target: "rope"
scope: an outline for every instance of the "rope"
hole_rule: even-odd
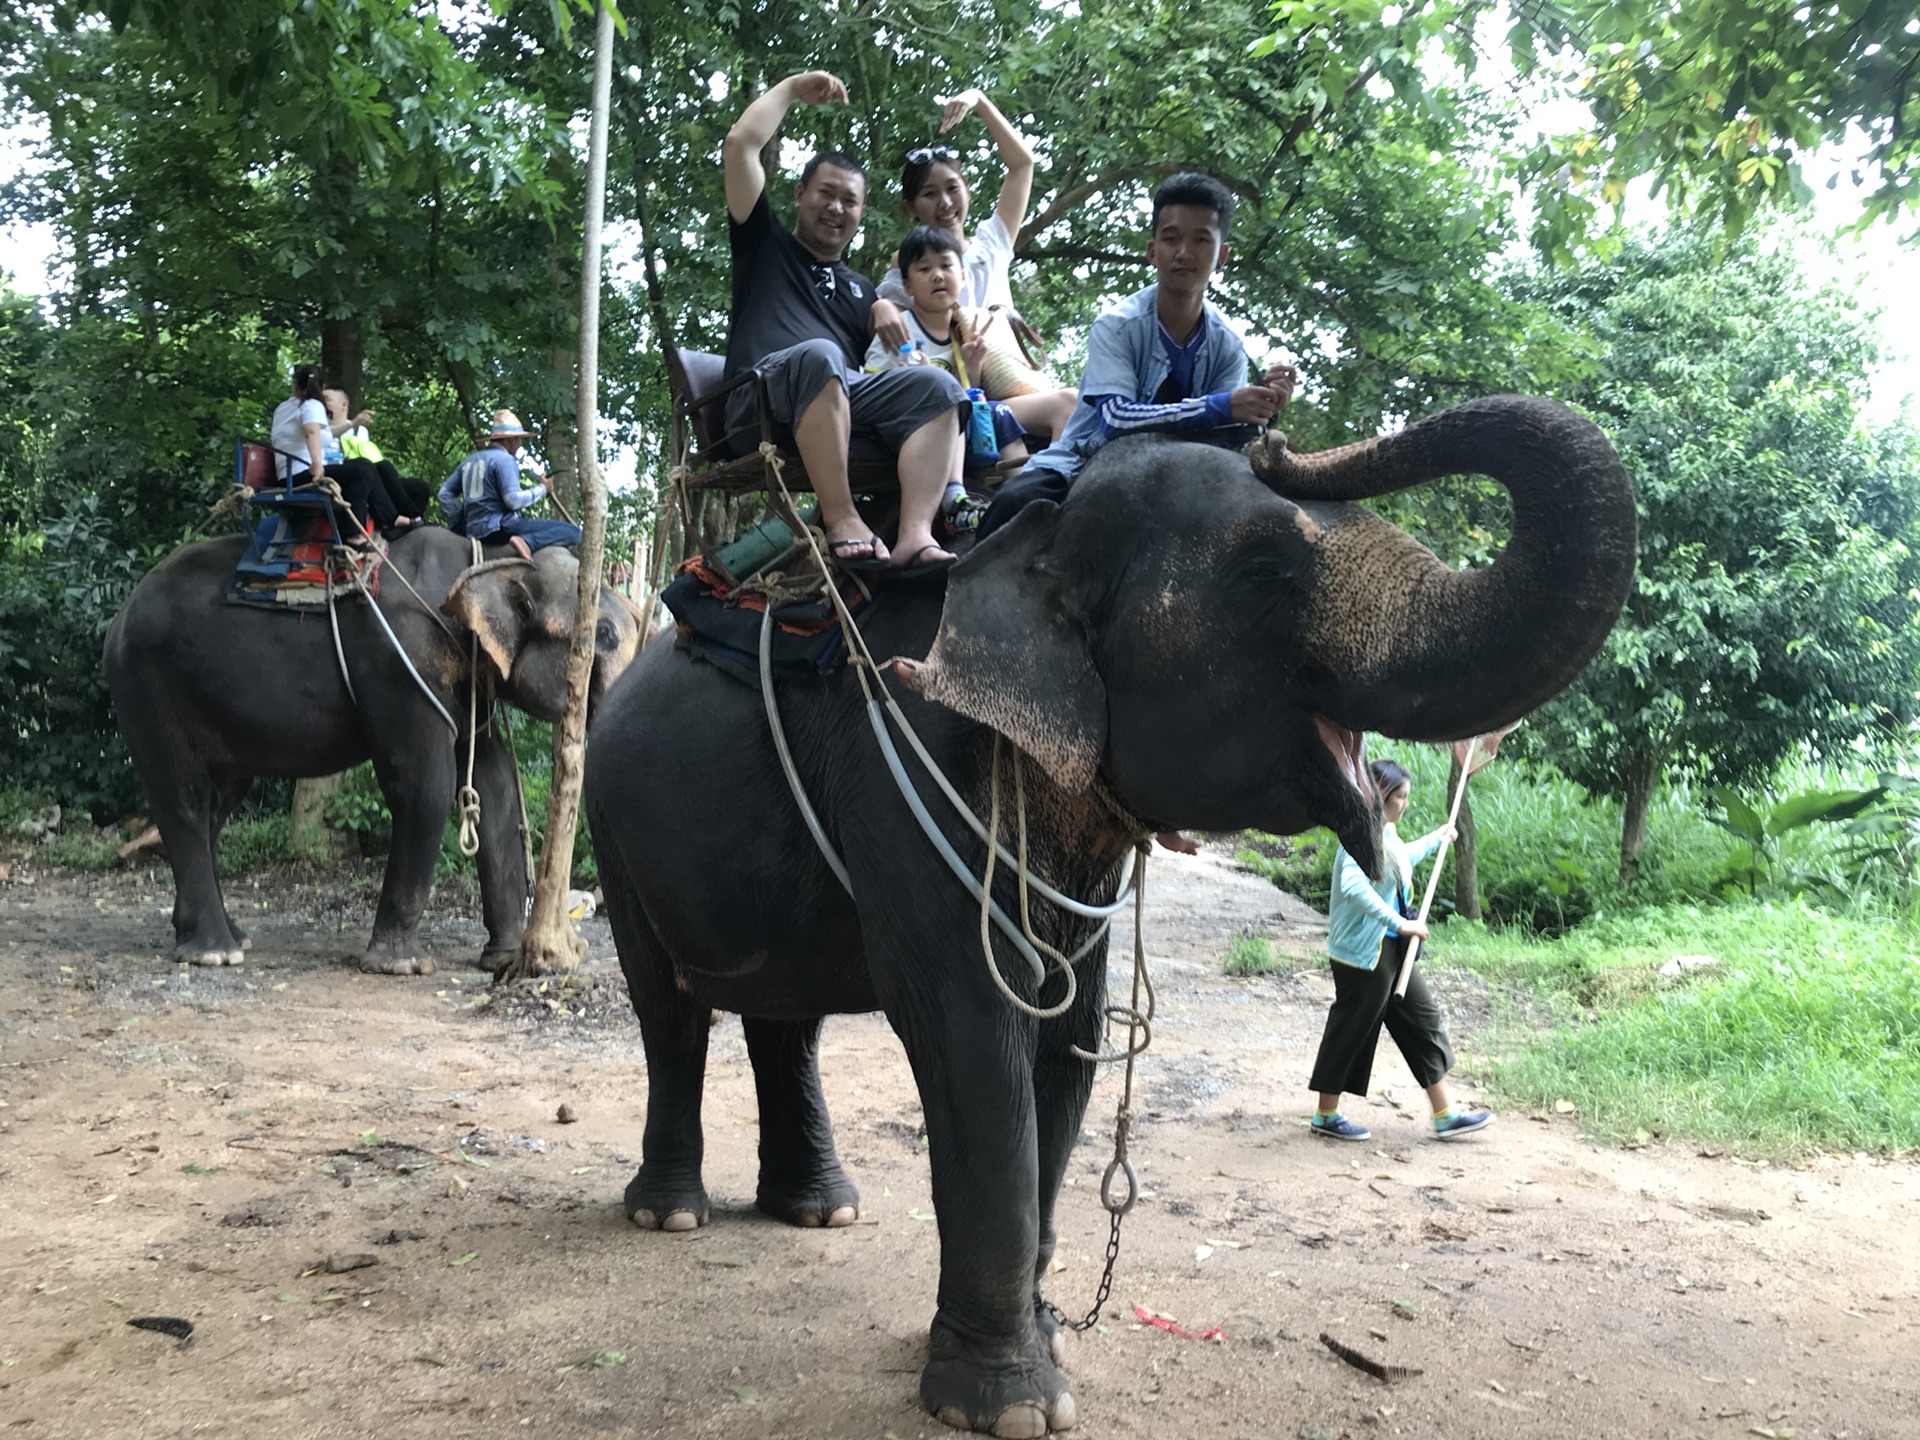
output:
[[[469,859],[476,856],[480,848],[479,826],[481,815],[481,802],[473,781],[477,735],[477,699],[482,680],[479,665],[477,633],[469,633],[469,709],[465,781],[457,792],[456,800],[460,813],[458,844],[461,854]],[[481,543],[477,537],[470,537],[472,564],[481,564]],[[517,778],[517,755],[513,763]]]

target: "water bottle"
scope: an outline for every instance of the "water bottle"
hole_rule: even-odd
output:
[[[968,410],[967,447],[966,464],[969,469],[978,469],[996,465],[1000,458],[992,407],[986,400],[982,389],[975,387],[967,390]]]

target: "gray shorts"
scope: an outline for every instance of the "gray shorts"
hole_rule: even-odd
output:
[[[846,368],[837,344],[824,339],[805,342],[765,356],[754,367],[764,378],[772,418],[781,439],[790,439],[793,422],[831,381],[838,379],[848,394],[852,430],[876,436],[896,453],[910,436],[944,412],[958,428],[958,407],[966,396],[955,377],[934,366],[899,367],[871,374]],[[757,422],[751,386],[743,386],[728,399],[727,426],[730,435],[752,428]]]

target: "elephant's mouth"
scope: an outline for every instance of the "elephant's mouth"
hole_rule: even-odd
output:
[[[1370,800],[1372,788],[1367,774],[1364,750],[1364,733],[1345,728],[1324,715],[1316,713],[1314,719],[1320,739],[1333,757],[1336,769],[1364,800]]]

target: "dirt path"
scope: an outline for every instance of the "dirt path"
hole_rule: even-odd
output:
[[[481,975],[376,980],[341,963],[364,937],[370,886],[241,890],[258,912],[255,958],[243,971],[181,971],[164,960],[170,890],[146,876],[22,878],[17,865],[0,909],[0,1432],[10,1436],[512,1436],[915,1437],[947,1434],[913,1397],[935,1285],[936,1249],[917,1104],[899,1045],[875,1016],[830,1021],[822,1066],[845,1160],[863,1190],[863,1221],[842,1233],[791,1231],[751,1212],[756,1121],[738,1022],[715,1030],[705,1102],[713,1225],[687,1238],[638,1233],[623,1221],[619,1195],[637,1160],[646,1086],[637,1035],[600,925],[584,997],[480,1007]],[[1155,858],[1150,937],[1162,1002],[1135,1151],[1149,1196],[1129,1220],[1109,1316],[1068,1354],[1084,1435],[1319,1437],[1912,1437],[1920,1432],[1920,1166],[1841,1157],[1801,1170],[1703,1158],[1680,1146],[1621,1153],[1581,1142],[1576,1120],[1508,1114],[1479,1142],[1441,1147],[1379,1094],[1361,1109],[1378,1147],[1332,1147],[1306,1135],[1304,1075],[1331,987],[1313,971],[1243,983],[1220,975],[1217,958],[1235,929],[1257,925],[1304,954],[1318,944],[1310,913],[1215,856]],[[1107,1158],[1117,1076],[1099,1083],[1062,1212],[1062,1263],[1050,1291],[1071,1312],[1089,1303],[1107,1227],[1094,1195]],[[1424,1375],[1386,1386],[1343,1364],[1318,1343],[1321,1332]],[[1227,1335],[1224,1344],[1184,1339],[1134,1322],[1135,1305]],[[125,1324],[150,1314],[190,1317],[199,1329],[188,1346]],[[1484,1023],[1485,995],[1450,985],[1457,1040]],[[450,916],[433,923],[455,953],[478,953],[478,926]],[[1397,1057],[1384,1056],[1375,1080],[1399,1100],[1420,1100]],[[377,1256],[369,1268],[313,1273],[335,1251]]]

